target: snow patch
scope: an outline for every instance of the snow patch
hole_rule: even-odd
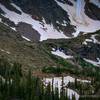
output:
[[[22,38],[28,41],[32,41],[31,40],[24,36],[22,36]]]
[[[5,78],[0,75],[0,81],[1,79],[4,83],[5,82]]]
[[[73,57],[74,56],[67,55],[62,51],[58,50],[60,49],[56,50],[53,48],[53,51],[50,52],[54,55],[56,55],[65,59],[72,59]]]
[[[0,22],[2,22],[2,19],[0,17]]]
[[[100,43],[95,37],[98,35],[96,34],[94,35],[92,35],[91,38],[93,40],[93,44],[94,43],[100,44]]]
[[[12,54],[10,52],[3,49],[0,49],[0,51],[4,52],[8,54]]]
[[[84,39],[86,40],[82,43],[85,45],[87,45],[88,42],[93,42],[95,44],[100,44],[100,42],[95,38],[97,35],[96,33],[95,35],[91,35],[90,39]]]
[[[61,23],[58,21],[55,22],[58,24],[66,27],[67,25],[67,23],[64,19],[63,23]]]
[[[87,42],[92,42],[92,40],[90,39],[84,39],[86,40],[82,43],[86,45],[87,45]]]
[[[1,18],[0,17],[0,22],[7,26],[11,28],[12,30],[17,31],[15,27],[12,27],[8,25],[8,24],[3,22]]]
[[[68,88],[67,91],[68,98],[69,96],[71,100],[72,100],[72,96],[74,95],[76,99],[74,100],[79,100],[79,94],[73,90]]]
[[[10,27],[12,30],[17,31],[15,27]]]
[[[85,61],[94,65],[95,66],[100,67],[100,58],[97,58],[97,61],[95,61],[84,58]]]
[[[23,11],[21,10],[20,7],[17,6],[13,3],[11,3],[11,5],[21,12]]]

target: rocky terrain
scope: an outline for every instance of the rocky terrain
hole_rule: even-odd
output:
[[[22,65],[22,71],[25,76],[30,68],[32,72],[32,76],[37,76],[41,78],[47,77],[49,78],[45,78],[45,82],[52,84],[53,78],[48,77],[54,77],[54,88],[56,83],[59,83],[58,88],[62,89],[61,88],[61,82],[62,80],[61,75],[64,79],[64,83],[70,88],[66,91],[72,96],[74,94],[78,100],[80,94],[84,97],[84,95],[100,95],[100,78],[99,80],[100,72],[100,0],[0,0],[0,65],[1,67],[0,72],[0,76],[2,76],[2,70],[3,63],[5,64],[5,60],[8,61],[11,66],[16,62]],[[82,82],[82,79],[87,80],[88,82],[79,83],[81,79]],[[78,80],[77,87],[75,83],[76,81],[76,77]],[[2,58],[4,61],[2,64]],[[67,80],[70,81],[68,84]]]
[[[99,5],[99,1],[97,0],[97,2],[91,1],[85,1],[83,0],[82,3],[86,2],[85,3],[85,7],[81,6],[80,8],[85,10],[82,13],[82,23],[76,21],[78,20],[76,19],[71,18],[74,14],[75,13],[73,8],[78,5],[74,4],[78,1],[70,0],[72,1],[66,0],[51,0],[47,1],[43,0],[42,1],[38,0],[37,1],[31,0],[30,1],[26,0],[18,0],[20,1],[15,0],[9,1],[11,0],[1,0],[0,3],[0,35],[0,50],[1,54],[0,55],[1,57],[5,57],[11,61],[15,61],[20,63],[24,65],[24,70],[25,70],[29,67],[31,67],[36,70],[38,69],[37,66],[40,70],[46,66],[48,67],[52,66],[62,66],[63,68],[63,64],[60,64],[55,61],[58,59],[63,59],[66,63],[70,63],[70,66],[77,66],[80,70],[80,66],[82,67],[80,63],[79,59],[94,66],[100,66],[100,39],[99,37],[100,33],[99,28],[100,30],[100,23],[99,21],[100,17],[99,12],[100,10]],[[58,49],[59,54],[55,53]],[[69,7],[71,9],[68,11]],[[63,54],[65,57],[62,56]],[[55,57],[56,59],[56,60],[54,60]],[[83,65],[86,66],[88,65]]]

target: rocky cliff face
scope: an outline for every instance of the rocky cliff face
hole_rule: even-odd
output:
[[[86,61],[95,65],[100,66],[100,36],[100,1],[98,0],[46,0],[0,0],[0,22],[1,26],[0,37],[4,39],[6,36],[7,40],[7,41],[0,40],[1,42],[1,52],[3,52],[2,49],[3,45],[9,45],[10,47],[10,42],[6,42],[9,40],[15,42],[12,38],[12,37],[16,38],[17,43],[16,41],[16,46],[20,44],[17,49],[19,49],[14,51],[13,55],[9,55],[9,57],[17,59],[17,56],[20,60],[21,59],[23,63],[27,61],[27,58],[31,58],[32,59],[28,59],[28,62],[32,64],[32,62],[36,65],[41,66],[41,64],[37,61],[42,59],[43,56],[43,65],[46,65],[46,62],[50,61],[49,65],[56,65],[56,64],[49,56],[48,58],[48,53],[51,55],[52,48],[56,48],[55,51],[59,49],[60,47],[60,51],[66,54],[66,55],[69,54],[74,57],[72,58],[74,59],[70,59],[72,64],[76,65],[76,58],[79,57]],[[25,46],[25,52],[24,52],[24,49],[20,50],[20,48],[25,41],[25,45],[27,44],[29,47]],[[15,34],[15,37],[13,33],[18,33],[18,37],[19,36],[21,41],[17,40],[18,38]],[[13,49],[14,44],[11,42],[12,44],[10,48],[12,53],[14,48]],[[23,50],[23,56],[18,56]],[[27,55],[26,59],[23,60],[24,56],[25,58],[25,54],[26,53],[28,54]],[[8,46],[5,46],[4,49],[8,48]],[[31,53],[33,49],[34,53]],[[42,56],[40,57],[36,57],[40,55]],[[38,50],[41,49],[41,52]],[[7,29],[4,27],[8,27]],[[9,27],[9,32],[8,30]],[[46,51],[43,50],[45,49]]]

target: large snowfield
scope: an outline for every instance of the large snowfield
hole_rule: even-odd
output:
[[[0,7],[5,13],[3,16],[10,19],[12,21],[17,25],[19,22],[24,22],[28,24],[32,25],[33,29],[37,30],[40,35],[41,35],[40,40],[41,41],[49,39],[54,39],[65,38],[69,38],[67,37],[62,33],[64,32],[59,32],[55,29],[54,29],[53,25],[46,24],[44,19],[43,18],[44,25],[43,27],[42,23],[33,19],[32,19],[31,15],[29,15],[23,12],[19,7],[14,4],[12,4],[14,7],[20,11],[21,11],[22,14],[21,15],[7,9],[4,5],[0,4]],[[47,30],[44,30],[45,29]]]
[[[21,14],[21,15],[16,13],[16,12],[11,11],[7,9],[4,5],[0,4],[0,8],[6,13],[1,15],[5,16],[4,17],[8,18],[12,21],[17,25],[20,22],[22,22],[32,25],[33,29],[35,29],[40,35],[40,41],[46,40],[49,39],[56,39],[67,38],[67,39],[70,37],[65,36],[62,31],[58,31],[55,29],[54,28],[52,24],[51,25],[47,24],[46,23],[43,17],[43,21],[42,19],[43,23],[32,18],[32,16],[23,12],[19,7],[12,3],[10,4],[22,13]],[[69,17],[70,20],[72,25],[76,26],[76,32],[72,33],[74,37],[77,37],[81,31],[82,32],[87,33],[94,32],[100,29],[100,21],[97,21],[93,20],[87,16],[84,12],[84,8],[85,4],[84,0],[81,1],[82,4],[81,5],[79,9],[80,9],[79,12],[81,11],[80,15],[79,13],[77,14],[82,16],[79,16],[79,19],[76,14],[77,12],[78,7],[75,1],[73,0],[69,0],[75,5],[71,6],[67,4],[64,4],[56,0],[54,1],[63,9],[68,13]],[[91,2],[98,6],[98,2],[95,2],[95,0],[92,0]],[[24,38],[28,38],[26,37],[24,36]]]
[[[84,8],[85,4],[84,0],[81,0],[81,4],[80,8],[77,8],[80,9],[81,9],[80,12],[81,10],[80,14],[79,19],[76,14],[77,13],[77,9],[76,10],[77,6],[76,8],[77,5],[75,1],[73,0],[69,0],[75,5],[72,6],[65,4],[62,3],[56,0],[55,0],[60,7],[62,7],[62,9],[63,9],[67,12],[68,12],[69,17],[71,21],[71,24],[75,26],[76,26],[76,32],[73,33],[74,37],[77,37],[78,36],[80,32],[89,33],[94,32],[100,29],[100,21],[96,21],[88,17],[84,12]],[[93,4],[96,0],[92,0]],[[81,15],[81,20],[80,18]],[[97,6],[97,3],[96,4]]]

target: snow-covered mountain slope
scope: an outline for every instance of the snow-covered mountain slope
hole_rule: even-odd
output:
[[[16,28],[17,31],[21,33],[21,35],[31,40],[33,40],[32,38],[36,37],[36,40],[40,40],[41,41],[49,39],[59,39],[63,38],[67,39],[69,38],[76,37],[81,33],[87,33],[94,32],[100,29],[100,21],[92,19],[90,16],[86,15],[85,10],[85,5],[86,7],[89,3],[85,2],[85,0],[81,0],[80,5],[79,7],[78,4],[78,0],[77,1],[73,0],[68,1],[64,0],[47,0],[49,1],[41,0],[43,1],[37,0],[35,3],[35,0],[31,1],[25,0],[20,1],[14,0],[7,2],[5,1],[7,0],[1,0],[0,7],[0,11],[4,13],[1,14],[2,19],[6,18],[15,24],[15,26],[11,25]],[[100,8],[98,8],[100,3],[98,0],[91,0],[93,1],[89,2],[93,4],[100,10]],[[23,26],[23,24],[20,25],[24,27],[18,28],[20,23],[26,23],[26,26]],[[28,25],[30,25],[32,31],[27,30],[24,29],[27,28]],[[96,10],[95,6],[94,9]],[[33,31],[34,29],[36,32]],[[7,22],[6,20],[5,23]],[[78,10],[79,8],[79,12]]]
[[[5,72],[5,68],[10,64],[13,69],[12,63],[14,62],[16,68],[18,63],[22,65],[21,70],[22,68],[23,75],[20,76],[26,75],[31,68],[32,75],[42,78],[44,84],[39,87],[44,85],[48,85],[47,88],[50,89],[49,84],[51,84],[52,88],[50,91],[57,86],[59,91],[58,93],[62,95],[63,89],[67,90],[66,93],[70,99],[76,98],[77,100],[83,95],[100,95],[100,0],[0,0],[0,66],[1,64],[0,72],[5,76],[7,75],[1,72]],[[9,64],[5,63],[6,59]],[[13,74],[13,70],[9,70]],[[2,62],[3,59],[4,65]]]
[[[99,58],[100,60],[100,47],[99,30],[97,33],[93,33],[100,29],[100,9],[99,4],[100,6],[100,1],[98,0],[49,0],[11,0],[5,1],[7,0],[1,0],[0,3],[0,25],[1,23],[3,24],[15,31],[15,33],[18,32],[25,41],[30,42],[30,43],[35,41],[36,42],[43,41],[40,43],[44,42],[46,42],[42,40],[47,40],[47,44],[49,45],[49,41],[50,39],[50,44],[52,44],[48,52],[53,55],[53,56],[62,58],[68,60],[72,60],[72,63],[76,64],[75,60],[78,55],[83,59],[88,59],[84,61],[86,61],[92,64],[94,64],[91,62],[96,62],[98,63],[97,58]],[[60,47],[64,49],[64,51],[57,50],[52,50],[52,48],[58,48]],[[88,33],[92,33],[89,36]],[[56,41],[58,41],[58,44],[56,44]],[[52,43],[51,42],[52,40],[54,42]],[[67,52],[69,53],[67,55],[66,51]],[[99,66],[99,64],[96,64],[97,65]],[[10,50],[5,50],[8,51]]]
[[[88,17],[85,13],[85,4],[86,4],[84,0],[80,0],[79,0],[79,6],[77,6],[77,4],[74,0],[70,0],[73,4],[73,6],[68,5],[60,2],[56,0],[55,0],[60,7],[61,5],[62,9],[64,9],[67,13],[68,11],[69,19],[71,20],[71,24],[75,26],[76,26],[76,32],[72,33],[75,37],[78,36],[80,32],[86,32],[84,33],[94,32],[100,29],[100,21],[98,20],[96,21]],[[77,12],[78,12],[78,16],[77,17]],[[80,11],[76,11],[77,10],[78,10]],[[77,1],[78,3],[78,0]],[[81,1],[81,4],[80,2]]]
[[[42,22],[37,21],[33,19],[32,19],[31,15],[29,15],[25,13],[19,8],[17,7],[13,4],[12,5],[17,8],[18,8],[19,11],[20,9],[21,15],[16,13],[9,10],[4,6],[1,4],[0,5],[1,8],[5,13],[3,16],[10,19],[12,21],[17,25],[18,25],[18,23],[22,22],[32,25],[32,28],[36,30],[37,30],[40,35],[40,41],[45,40],[49,38],[53,38],[51,39],[55,38],[53,39],[60,38],[66,38],[66,37],[63,33],[59,32],[55,29],[54,30],[52,25],[47,25],[43,19],[43,23],[44,23],[42,26]]]

